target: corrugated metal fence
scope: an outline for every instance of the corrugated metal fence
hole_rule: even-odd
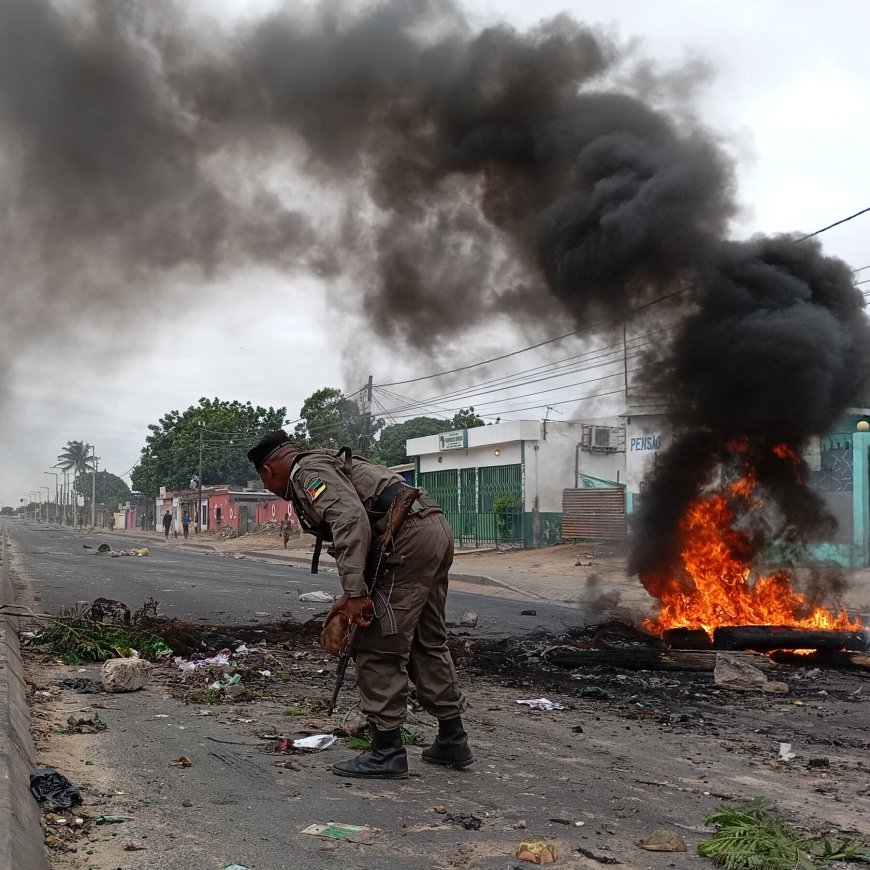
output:
[[[566,539],[577,538],[617,541],[625,540],[627,536],[627,528],[624,489],[620,487],[609,489],[564,489],[563,494],[562,538]]]

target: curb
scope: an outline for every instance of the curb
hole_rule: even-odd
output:
[[[546,599],[528,590],[521,589],[487,575],[470,574],[455,572],[450,572],[449,581],[461,582],[474,585],[486,586],[513,591],[531,600],[545,601]],[[290,564],[296,567],[310,568],[310,557],[300,557],[280,552],[246,550],[238,553],[247,557],[281,562]],[[325,573],[335,573],[335,563],[331,559],[321,558],[321,570]]]
[[[30,730],[30,711],[26,696],[26,686],[18,636],[18,618],[0,612],[0,867],[46,870],[50,867],[45,850],[40,810],[30,791],[30,772],[34,769],[36,753]],[[14,593],[9,574],[8,551],[5,528],[0,527],[0,605],[14,604]]]

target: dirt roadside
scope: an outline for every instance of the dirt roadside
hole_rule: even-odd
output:
[[[697,843],[710,835],[703,819],[723,804],[764,796],[796,824],[815,833],[837,830],[865,834],[870,828],[868,677],[862,674],[774,665],[769,677],[789,684],[787,696],[734,692],[713,685],[712,675],[592,668],[570,674],[542,671],[496,677],[469,664],[459,672],[470,702],[466,719],[478,761],[463,774],[421,764],[419,747],[409,747],[413,777],[401,783],[344,781],[328,772],[328,764],[350,752],[340,745],[314,754],[275,753],[278,738],[330,731],[355,719],[350,687],[342,695],[343,706],[331,720],[321,710],[331,688],[333,664],[310,639],[300,637],[285,644],[255,648],[223,673],[242,675],[238,691],[204,692],[213,673],[184,682],[172,661],[157,666],[153,682],[142,691],[123,695],[83,695],[57,685],[62,677],[97,677],[99,667],[67,668],[31,648],[27,657],[33,688],[34,731],[41,763],[54,765],[83,790],[83,806],[60,817],[86,819],[81,830],[50,822],[54,866],[66,870],[199,870],[234,863],[256,870],[330,866],[432,870],[531,866],[512,857],[521,839],[542,837],[556,845],[559,868],[592,868],[616,861],[633,870],[707,866],[696,854]],[[371,846],[325,841],[300,833],[308,824],[333,821],[373,825],[381,831]],[[675,831],[687,841],[687,853],[646,853],[636,843],[660,826]],[[96,715],[108,726],[97,734],[69,734],[67,717]],[[435,807],[480,818],[480,831],[449,824]],[[435,723],[414,710],[408,727],[428,743]],[[545,695],[564,709],[537,713],[515,701]],[[98,816],[123,816],[123,823],[96,825]],[[791,743],[794,759],[780,759],[780,743]]]

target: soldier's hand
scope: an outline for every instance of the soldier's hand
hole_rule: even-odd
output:
[[[354,623],[364,628],[368,627],[371,623],[374,616],[373,606],[370,596],[365,596],[353,597],[348,599],[346,607],[346,613],[349,620]]]

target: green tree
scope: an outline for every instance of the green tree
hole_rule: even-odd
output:
[[[68,441],[63,451],[58,455],[56,467],[64,471],[74,471],[75,475],[80,476],[94,469],[94,461],[91,445],[81,441]]]
[[[96,472],[95,493],[97,503],[106,505],[109,510],[117,510],[120,503],[129,499],[131,494],[130,488],[121,478],[106,471],[100,471]],[[74,490],[84,496],[86,500],[90,500],[94,485],[94,475],[92,471],[75,478]]]
[[[367,455],[371,452],[374,436],[384,425],[384,420],[377,418],[369,418],[361,412],[357,403],[347,398],[341,390],[327,387],[315,392],[305,400],[299,414],[301,421],[296,424],[293,435],[294,442],[303,449],[328,449],[337,450],[344,446],[349,446],[357,453]]]
[[[448,430],[452,431],[457,430],[474,428],[486,425],[483,419],[476,414],[473,407],[465,409],[460,409],[449,422]]]
[[[431,417],[422,416],[413,418],[404,422],[384,427],[376,444],[374,454],[375,461],[389,466],[407,463],[411,461],[405,450],[407,439],[435,435],[450,429],[451,422]]]
[[[3,506],[0,510],[0,515],[5,516],[10,516],[14,515],[14,511],[13,507],[9,506]]]
[[[156,494],[159,488],[180,489],[197,485],[201,444],[202,448],[202,485],[224,484],[243,485],[256,477],[256,472],[246,455],[247,451],[265,432],[282,427],[286,416],[286,408],[266,408],[236,401],[231,402],[201,398],[198,405],[192,406],[182,413],[176,410],[170,411],[155,424],[151,424],[139,461],[131,473],[134,488],[147,495]]]

